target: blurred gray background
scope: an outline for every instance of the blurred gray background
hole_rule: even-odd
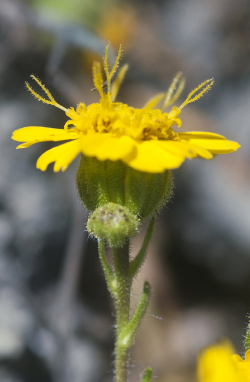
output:
[[[37,75],[48,88],[59,103],[66,107],[75,106],[79,102],[98,102],[98,95],[90,91],[92,86],[91,61],[102,58],[106,41],[111,41],[115,52],[120,42],[124,45],[124,61],[131,65],[118,99],[136,107],[141,107],[155,93],[166,90],[177,71],[181,70],[188,81],[182,97],[207,78],[215,77],[215,86],[206,96],[182,111],[183,131],[200,130],[216,132],[240,143],[243,147],[236,153],[218,157],[211,161],[188,161],[174,173],[175,183],[174,197],[159,217],[146,262],[134,283],[132,309],[136,306],[145,277],[152,283],[153,297],[130,358],[130,381],[138,381],[140,372],[147,366],[152,366],[158,381],[184,382],[193,381],[198,349],[225,336],[230,338],[239,354],[243,355],[243,339],[250,309],[250,157],[248,148],[250,144],[250,0],[149,0],[145,1],[93,0],[0,0],[0,237],[0,382],[86,382],[111,381],[113,377],[113,360],[114,324],[113,309],[99,261],[95,242],[89,239],[85,230],[86,214],[77,197],[74,180],[77,160],[63,173],[54,174],[51,166],[44,174],[34,167],[38,156],[54,144],[43,143],[16,152],[16,143],[10,140],[12,130],[32,125],[62,128],[67,119],[62,111],[38,102],[25,90],[24,83],[32,73]],[[144,232],[133,241],[133,254],[139,249]]]

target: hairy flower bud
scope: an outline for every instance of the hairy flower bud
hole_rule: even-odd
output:
[[[127,238],[130,238],[136,235],[140,221],[139,219],[130,212],[129,212],[127,208],[114,203],[109,203],[96,209],[90,216],[88,220],[87,227],[89,233],[99,239],[106,240],[110,247],[121,247],[125,242]]]

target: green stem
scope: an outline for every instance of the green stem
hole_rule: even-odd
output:
[[[139,326],[146,311],[150,295],[150,286],[148,282],[145,282],[142,294],[137,308],[133,316],[130,321],[130,292],[133,279],[145,259],[147,249],[151,239],[155,222],[154,216],[150,222],[141,249],[135,259],[129,262],[129,241],[121,247],[112,247],[113,254],[114,270],[110,266],[105,256],[104,249],[104,244],[102,240],[99,241],[99,254],[100,258],[107,282],[108,286],[115,301],[116,313],[116,332],[115,355],[115,370],[116,382],[127,382],[127,372],[128,352],[135,338]],[[145,371],[142,382],[150,382],[152,371],[148,367]]]
[[[153,216],[150,221],[148,227],[142,246],[139,252],[135,258],[130,262],[130,266],[129,273],[131,282],[139,270],[143,263],[146,257],[147,249],[151,239],[153,233],[155,222],[155,217]]]
[[[126,382],[127,376],[127,370],[126,370],[128,351],[128,347],[124,346],[120,339],[121,334],[128,324],[129,320],[130,302],[130,291],[131,285],[129,275],[129,246],[127,242],[122,248],[113,248],[114,263],[116,286],[115,294],[116,316],[116,334],[115,357],[115,368],[116,382]]]

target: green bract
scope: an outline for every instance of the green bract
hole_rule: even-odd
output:
[[[114,203],[127,208],[129,212],[138,217],[139,219],[144,220],[158,212],[171,196],[173,184],[172,173],[168,170],[162,173],[146,173],[134,170],[120,161],[99,161],[95,158],[91,157],[86,157],[82,155],[80,161],[77,173],[76,182],[79,195],[88,210],[93,211],[100,207],[110,203]]]

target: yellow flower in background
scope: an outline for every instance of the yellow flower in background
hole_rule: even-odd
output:
[[[250,350],[247,350],[247,351],[245,355],[245,360],[244,360],[238,355],[233,355],[232,358],[236,365],[238,372],[241,376],[243,381],[248,382],[250,382]]]
[[[197,382],[250,382],[250,351],[248,350],[245,356],[245,361],[239,355],[233,354],[234,350],[232,346],[227,340],[222,343],[208,347],[205,351],[200,354],[198,359],[197,378]]]
[[[133,37],[136,33],[137,22],[135,8],[126,3],[121,4],[111,7],[108,12],[103,12],[99,21],[97,25],[96,25],[98,33],[103,40],[110,41],[113,46],[118,47],[120,43],[121,43],[127,47],[130,45],[133,40]]]
[[[178,133],[173,130],[173,126],[181,127],[181,120],[179,116],[184,106],[197,100],[205,94],[214,83],[213,79],[206,80],[190,93],[184,103],[178,107],[174,105],[169,113],[164,112],[165,108],[174,103],[179,96],[184,86],[185,82],[180,72],[174,79],[166,94],[162,93],[158,94],[153,98],[140,110],[115,101],[120,85],[129,66],[125,65],[121,68],[112,84],[111,80],[118,66],[122,53],[122,47],[120,46],[114,67],[110,70],[108,60],[108,46],[107,44],[104,61],[104,69],[106,76],[107,93],[104,89],[104,84],[100,62],[94,62],[93,69],[94,84],[100,95],[100,102],[87,106],[81,102],[76,109],[67,109],[57,103],[49,92],[34,75],[32,77],[44,91],[49,99],[44,99],[27,84],[27,88],[37,99],[62,109],[69,118],[63,129],[32,126],[21,128],[13,133],[12,139],[23,143],[16,148],[25,148],[38,142],[51,141],[69,141],[47,151],[38,158],[37,165],[38,169],[45,171],[50,163],[55,162],[54,171],[65,170],[80,152],[87,157],[94,157],[101,161],[121,161],[135,170],[150,173],[161,173],[167,170],[179,167],[186,158],[191,159],[198,157],[205,159],[212,159],[215,154],[224,154],[237,150],[240,146],[237,142],[229,141],[221,135],[207,132],[194,132]],[[161,102],[162,108],[155,108]]]

